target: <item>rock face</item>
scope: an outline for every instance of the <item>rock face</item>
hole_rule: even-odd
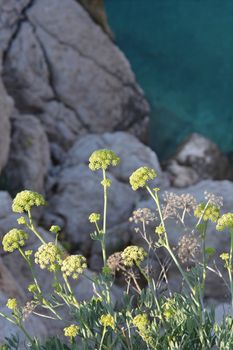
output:
[[[1,105],[0,114],[0,167],[0,174],[7,161],[9,151],[10,141],[10,117],[12,110],[13,106],[13,102],[12,100],[7,94],[3,84],[0,76],[0,107]],[[1,72],[1,50],[0,52],[0,74]]]
[[[10,44],[11,38],[17,30],[19,21],[22,19],[21,15],[30,3],[30,0],[23,0],[19,1],[11,0],[0,0],[1,17],[0,18],[0,51],[4,50],[8,49],[7,48]]]
[[[44,192],[44,184],[50,163],[50,155],[48,139],[40,122],[38,119],[31,115],[16,115],[12,122],[12,129],[10,153],[7,165],[4,171],[4,175],[7,180],[7,188],[14,194],[23,189],[30,189],[42,193]]]
[[[91,172],[87,165],[89,157],[94,150],[101,148],[110,148],[118,154],[121,158],[121,162],[119,166],[115,168],[110,168],[110,172],[108,175],[112,180],[112,185],[109,191],[108,220],[108,229],[127,221],[131,214],[140,195],[129,187],[129,177],[134,170],[141,166],[146,165],[156,169],[161,176],[161,170],[155,153],[130,134],[122,132],[108,133],[101,135],[88,135],[76,142],[67,155],[66,160],[63,164],[52,177],[50,181],[50,195],[49,206],[44,216],[44,221],[47,226],[57,223],[62,227],[67,238],[74,243],[85,253],[89,252],[91,242],[88,235],[93,231],[93,226],[88,223],[88,217],[91,212],[98,212],[102,213],[103,207],[103,189],[100,183],[102,174],[99,172]],[[155,184],[158,186],[167,184],[161,177]]]
[[[177,187],[186,187],[194,184],[203,179],[214,179],[218,180],[225,179],[233,179],[233,168],[226,157],[222,154],[217,145],[201,135],[194,133],[185,141],[181,145],[174,156],[167,162],[166,169],[170,175],[172,184]]]
[[[17,109],[22,113],[32,113],[40,119],[48,134],[50,142],[56,145],[51,148],[56,159],[59,149],[66,150],[71,146],[78,137],[84,133],[120,130],[127,130],[144,139],[147,127],[149,108],[142,92],[135,82],[135,78],[126,59],[99,26],[94,23],[82,6],[74,0],[50,0],[36,0],[30,2],[22,14],[23,20],[5,53],[4,66],[4,81],[8,91],[15,101]]]
[[[111,149],[119,156],[121,160],[117,167],[111,168],[111,172],[118,180],[129,184],[129,176],[138,168],[142,166],[148,166],[156,170],[158,176],[156,180],[157,186],[166,186],[166,180],[164,174],[162,174],[161,168],[156,154],[148,147],[143,144],[135,137],[125,132],[116,132],[114,133],[105,133],[101,135],[88,135],[77,141],[71,150],[65,162],[65,166],[71,166],[76,163],[83,163],[88,164],[89,157],[93,151],[104,148]]]
[[[13,213],[12,212],[11,206],[12,204],[12,200],[8,192],[4,191],[0,191],[0,204],[1,202],[0,211],[0,241],[2,241],[2,239],[3,235],[9,231],[15,224],[17,219],[17,215]],[[1,253],[2,251],[2,246],[1,248]]]

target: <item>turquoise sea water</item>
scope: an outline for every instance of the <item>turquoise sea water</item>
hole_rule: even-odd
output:
[[[205,135],[217,143],[223,151],[228,152],[233,151],[233,0],[105,0],[106,8],[110,24],[115,34],[116,42],[129,59],[138,81],[145,92],[151,106],[151,127],[150,142],[161,158],[165,158],[172,153],[179,142],[192,132],[196,131]]]

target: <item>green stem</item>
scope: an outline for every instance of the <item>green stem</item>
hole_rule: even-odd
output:
[[[12,323],[15,324],[15,321],[10,318],[4,314],[0,312],[0,316],[6,319],[7,321]]]
[[[103,168],[103,172],[104,190],[104,205],[103,222],[103,237],[101,243],[103,258],[104,266],[106,266],[106,249],[105,238],[106,230],[107,212],[107,187],[105,181],[106,183],[106,172]]]
[[[174,262],[182,276],[192,293],[193,293],[193,289],[183,270],[180,265],[178,261],[173,253],[168,240],[168,237],[164,221],[160,205],[158,196],[156,191],[156,195],[155,196],[149,186],[146,186],[147,189],[150,194],[155,202],[159,213],[161,224],[163,226],[164,230],[165,242],[164,246],[167,250],[168,252],[171,256]]]
[[[202,214],[199,219],[195,227],[197,228],[200,223],[201,222],[203,218],[207,208],[210,202],[210,200],[208,200],[203,210]]]
[[[106,252],[104,238],[105,238],[103,234],[100,243],[101,241],[101,247],[103,259],[104,262],[106,262]],[[101,231],[99,227],[97,222],[95,222],[95,224],[97,231],[100,236],[101,232]]]
[[[233,248],[233,230],[231,230],[231,240],[230,251],[229,262],[228,271],[230,283],[231,293],[231,297],[232,307],[233,309],[233,289],[232,272],[232,264]]]
[[[126,318],[126,324],[128,332],[128,337],[125,333],[124,337],[125,335],[127,345],[129,350],[133,350],[132,342],[131,339],[131,335],[130,326],[128,321]]]
[[[185,207],[182,214],[181,221],[184,225],[184,220],[187,208],[186,210],[186,207]]]
[[[39,233],[38,232],[35,227],[33,223],[31,212],[32,211],[28,210],[28,215],[30,224],[30,228],[31,230],[44,245],[46,243]]]
[[[151,196],[155,202],[158,210],[161,222],[162,225],[165,230],[165,225],[161,209],[158,196],[157,191],[155,195],[153,193],[149,186],[146,186],[146,188]]]
[[[146,280],[148,284],[149,286],[150,284],[150,278],[149,277],[141,267],[139,263],[136,262],[136,266],[137,266],[140,272]]]
[[[63,278],[65,282],[65,284],[72,298],[73,305],[77,307],[79,307],[79,304],[76,298],[77,297],[75,297],[69,282],[65,274],[63,274]]]
[[[59,320],[62,320],[63,319],[54,309],[49,303],[46,299],[43,298],[43,303],[47,309],[48,308]]]
[[[20,253],[24,259],[25,259],[29,266],[30,270],[32,274],[33,279],[39,293],[42,293],[37,280],[35,276],[35,275],[32,265],[30,261],[30,258],[27,258],[24,253],[22,249],[20,247],[18,248]]]
[[[104,184],[104,209],[103,224],[103,232],[105,235],[106,231],[106,223],[107,207],[107,188],[106,184]],[[106,182],[106,172],[103,168],[103,178],[104,182]]]
[[[31,337],[28,333],[23,326],[21,322],[18,324],[18,326],[20,329],[28,339],[30,341],[31,345],[32,345],[34,341],[32,337],[31,339]]]
[[[34,282],[40,295],[40,298],[39,298],[43,305],[44,304],[58,319],[62,320],[62,318],[53,308],[47,300],[43,298],[43,295],[37,280],[35,276],[34,270],[32,265],[29,259],[30,258],[27,258],[21,248],[19,246],[19,251],[28,264],[31,271]]]
[[[71,342],[71,350],[76,350],[76,346],[75,342],[74,337],[72,337]]]
[[[106,251],[105,240],[103,239],[105,239],[103,235],[101,242],[102,255],[103,257],[104,266],[106,266]]]
[[[202,287],[201,285],[202,293],[202,298],[204,298],[205,283],[206,277],[206,270],[207,266],[206,257],[206,233],[207,229],[208,221],[205,221],[204,224],[204,226],[202,234],[202,244],[203,262],[202,279]]]
[[[106,327],[104,327],[102,336],[99,349],[100,350],[102,349],[104,339],[106,332]]]
[[[174,262],[182,276],[184,280],[188,286],[191,292],[193,293],[193,289],[183,270],[180,265],[173,252],[172,249],[171,249],[169,244],[167,245],[165,245],[165,247],[171,256]]]

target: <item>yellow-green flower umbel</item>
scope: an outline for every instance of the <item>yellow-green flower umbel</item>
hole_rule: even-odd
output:
[[[149,317],[145,314],[140,314],[136,316],[135,316],[132,321],[134,326],[136,326],[138,330],[138,332],[144,341],[149,345],[154,348],[153,344],[153,340],[151,336],[150,328],[150,324],[148,318]]]
[[[89,221],[90,223],[94,223],[98,222],[101,218],[101,215],[97,213],[91,213],[89,216]]]
[[[77,336],[78,335],[79,327],[76,325],[73,324],[69,326],[64,328],[64,335],[67,337],[71,338],[71,339]]]
[[[217,223],[216,229],[219,231],[223,231],[224,229],[228,229],[233,230],[233,213],[225,213],[227,214],[223,214],[219,219]]]
[[[35,263],[39,265],[41,269],[47,269],[50,271],[56,271],[62,264],[62,252],[60,248],[55,244],[53,242],[49,242],[41,245],[35,254]]]
[[[42,206],[46,205],[46,201],[44,199],[42,195],[36,192],[25,190],[23,191],[18,193],[13,201],[12,208],[13,212],[20,213],[26,212],[30,211],[33,206]]]
[[[147,314],[138,314],[138,315],[134,317],[132,323],[133,321],[133,325],[137,327],[140,330],[142,330],[148,327],[149,323],[148,317]]]
[[[153,179],[156,178],[157,174],[156,174],[155,170],[148,167],[140,167],[140,168],[133,172],[129,179],[130,184],[133,190],[135,191],[146,186],[148,181]]]
[[[141,263],[147,255],[147,254],[143,248],[142,247],[134,246],[127,246],[129,247],[125,248],[121,255],[124,263],[124,265],[131,267],[135,264],[137,264],[136,265]]]
[[[100,323],[105,327],[112,327],[110,328],[114,329],[115,325],[114,317],[110,314],[104,314],[106,315],[102,315],[100,319]]]
[[[61,230],[60,226],[56,225],[52,225],[49,230],[49,231],[53,233],[58,234]]]
[[[209,220],[216,223],[220,216],[220,212],[219,208],[215,205],[211,203],[210,202],[207,206],[207,208],[205,203],[200,203],[196,208],[194,212],[194,216],[198,218],[202,218],[203,221],[207,221]]]
[[[93,171],[101,169],[106,170],[107,170],[107,168],[111,166],[115,166],[119,164],[120,158],[111,150],[105,149],[101,149],[93,152],[89,159],[89,168]]]
[[[14,298],[10,298],[10,300],[9,298],[6,304],[6,305],[9,309],[14,310],[17,308],[17,300]]]
[[[223,252],[220,256],[220,258],[224,261],[230,260],[229,259],[229,253]]]
[[[22,230],[14,228],[15,229],[10,230],[3,238],[2,242],[4,251],[8,252],[12,252],[17,249],[24,246],[26,243],[27,238],[28,240],[28,234]]]
[[[72,255],[67,257],[66,257],[64,261],[62,262],[61,271],[67,276],[69,276],[73,278],[73,279],[77,279],[84,271],[87,267],[86,259],[84,256],[80,255]]]

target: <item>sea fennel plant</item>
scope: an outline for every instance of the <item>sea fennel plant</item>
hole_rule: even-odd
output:
[[[155,209],[141,208],[134,211],[130,221],[136,225],[134,233],[142,236],[143,247],[133,244],[107,257],[106,244],[109,235],[107,226],[108,196],[110,187],[115,185],[106,174],[110,169],[118,165],[120,159],[112,150],[102,149],[92,153],[89,159],[89,166],[92,171],[103,171],[100,183],[103,187],[103,213],[90,212],[89,219],[94,228],[91,238],[100,242],[104,268],[97,274],[87,274],[88,260],[81,254],[69,255],[62,246],[59,240],[61,229],[57,224],[50,227],[50,240],[39,232],[32,218],[32,209],[37,206],[45,206],[46,202],[40,194],[30,191],[21,191],[13,201],[12,210],[21,215],[18,219],[19,228],[14,228],[4,235],[2,242],[5,253],[13,254],[17,249],[31,270],[31,282],[28,287],[31,297],[24,306],[11,295],[6,305],[9,310],[8,314],[0,313],[6,320],[16,325],[24,333],[26,340],[22,348],[36,350],[46,350],[55,349],[59,350],[92,349],[105,350],[109,349],[124,350],[154,349],[159,350],[184,350],[233,349],[233,321],[230,315],[220,324],[215,323],[214,310],[209,310],[205,304],[205,290],[207,271],[222,276],[219,269],[209,265],[215,253],[214,249],[206,246],[206,235],[209,223],[214,223],[219,231],[230,230],[231,242],[229,252],[222,252],[221,257],[229,276],[229,288],[233,296],[232,271],[233,237],[233,213],[220,215],[221,199],[211,194],[206,194],[206,202],[198,204],[193,196],[184,194],[165,193],[162,202],[159,193],[159,189],[151,185],[157,176],[156,171],[146,166],[140,167],[131,174],[129,181],[133,191],[146,191],[154,201]],[[44,322],[59,320],[64,335],[54,336],[43,342],[29,334],[23,321],[32,315],[44,318]],[[193,214],[197,221],[193,228],[181,238],[175,250],[169,241],[170,233],[166,222],[172,218],[175,226],[179,222],[184,228],[186,217]],[[91,280],[93,287],[93,295],[90,299],[80,302],[76,295],[74,287],[80,276]],[[179,293],[170,289],[169,267],[175,265],[182,278],[181,289]],[[7,336],[1,350],[20,349],[22,343],[17,336]],[[47,273],[50,284],[50,290],[45,290],[36,271],[36,266]],[[122,287],[121,299],[116,301],[113,297],[112,287],[120,275]],[[37,238],[39,245],[35,251],[26,247],[31,235]],[[153,260],[160,266],[160,271],[153,271]],[[149,226],[154,226],[153,235],[147,232]],[[162,260],[160,252],[166,255]]]

